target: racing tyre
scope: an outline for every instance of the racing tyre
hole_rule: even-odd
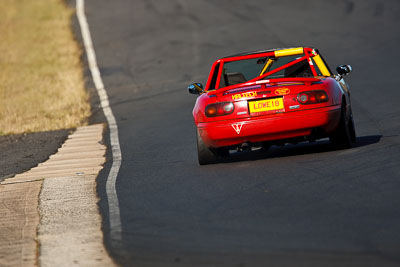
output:
[[[352,144],[354,144],[356,141],[356,135],[355,126],[352,113],[350,110],[350,116],[349,127],[349,131]]]
[[[215,152],[211,149],[206,146],[203,141],[199,134],[197,132],[197,141],[198,161],[201,166],[202,165],[213,164],[217,162],[217,156]]]
[[[353,117],[351,109],[348,115],[347,114],[346,109],[346,105],[344,102],[342,105],[341,111],[341,115],[339,124],[337,128],[329,138],[332,145],[333,144],[336,148],[340,149],[344,149],[351,148],[355,142],[356,140],[356,135],[354,122]]]

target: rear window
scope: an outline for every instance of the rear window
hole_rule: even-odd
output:
[[[224,63],[223,67],[223,71],[219,87],[223,87],[236,84],[245,82],[254,78],[258,77],[263,67],[265,61],[265,57],[263,58],[258,58],[248,59],[237,61],[228,62]]]

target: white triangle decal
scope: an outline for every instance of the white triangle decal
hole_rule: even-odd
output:
[[[233,129],[235,130],[237,134],[240,134],[243,124],[243,122],[240,123],[232,124]]]

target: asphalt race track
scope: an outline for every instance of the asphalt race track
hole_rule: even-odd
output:
[[[110,165],[101,174],[98,189],[107,247],[117,262],[125,266],[400,266],[400,69],[399,65],[400,55],[400,1],[304,1],[174,0],[166,1],[144,0],[86,0],[86,11],[101,73],[118,123],[123,160],[116,186],[120,204],[123,242],[116,246],[112,244],[108,220],[108,209],[104,186]],[[186,86],[193,82],[205,82],[213,61],[217,58],[245,51],[302,45],[318,47],[332,69],[341,64],[351,64],[354,72],[346,79],[351,86],[353,110],[358,138],[356,146],[349,150],[332,150],[327,141],[273,148],[267,154],[247,153],[235,155],[229,161],[215,165],[200,167],[197,162],[194,124],[191,113],[196,97],[187,93]]]

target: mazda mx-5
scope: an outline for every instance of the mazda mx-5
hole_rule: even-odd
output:
[[[200,165],[215,163],[220,157],[229,156],[230,151],[248,149],[252,147],[258,147],[265,150],[272,145],[282,145],[288,143],[308,142],[327,137],[336,148],[350,148],[356,140],[356,135],[351,106],[349,87],[343,78],[352,71],[350,65],[339,65],[336,70],[337,74],[333,73],[317,49],[308,47],[295,47],[297,48],[277,49],[245,53],[217,59],[212,66],[206,85],[194,83],[187,88],[190,93],[198,95],[193,111],[193,115],[197,130],[197,138],[198,158]]]

